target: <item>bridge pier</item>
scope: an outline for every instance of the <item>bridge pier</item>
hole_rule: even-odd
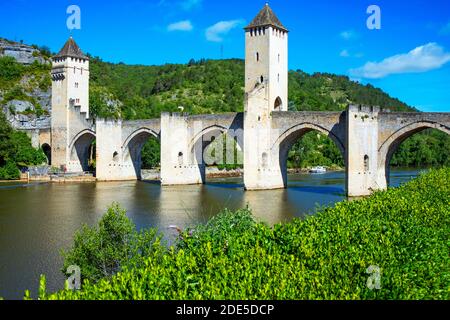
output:
[[[245,104],[244,127],[244,182],[246,190],[258,190],[281,189],[286,187],[286,179],[285,174],[280,166],[280,155],[276,146],[272,149],[272,142],[278,131],[272,128],[272,119],[271,112],[267,107],[267,103],[269,92],[268,88],[264,83],[250,92],[246,94]]]
[[[177,113],[172,114],[164,112],[161,116],[161,185],[178,185],[201,184],[204,182],[204,168],[202,164],[198,164],[193,154],[193,150],[189,150],[190,141],[192,138],[192,133],[184,115]]]
[[[367,196],[378,190],[382,190],[387,188],[385,170],[384,166],[379,166],[379,155],[378,151],[379,139],[379,119],[380,107],[371,107],[350,105],[347,112],[347,123],[346,164],[346,187],[348,196]]]
[[[124,157],[124,151],[122,145],[122,120],[115,121],[113,120],[97,119],[96,124],[96,131],[97,135],[96,146],[96,176],[98,181],[115,181],[138,180],[131,159]]]
[[[287,171],[283,169],[280,165],[284,161],[280,161],[280,153],[278,147],[271,148],[270,142],[272,141],[271,137],[274,133],[270,126],[259,124],[251,120],[251,116],[246,116],[245,124],[244,137],[244,181],[245,189],[249,191],[254,190],[260,190],[281,189],[287,187]],[[270,119],[268,119],[267,124],[270,124]]]

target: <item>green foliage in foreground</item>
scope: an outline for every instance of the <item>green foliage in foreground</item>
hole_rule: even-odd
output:
[[[153,248],[140,266],[123,270],[112,278],[102,280],[95,284],[85,282],[81,291],[75,292],[66,290],[50,295],[45,294],[45,285],[41,289],[40,299],[450,299],[450,259],[449,255],[450,233],[450,167],[429,172],[399,188],[377,193],[368,199],[341,202],[332,208],[326,208],[305,220],[297,219],[290,223],[277,225],[271,228],[261,223],[254,222],[248,210],[241,210],[236,213],[226,211],[210,221],[207,225],[182,233],[176,247],[167,248],[158,241],[147,243]],[[381,267],[381,290],[371,290],[367,287],[368,277],[367,270],[371,265]]]
[[[83,226],[81,230],[75,234],[73,247],[70,250],[61,252],[64,258],[63,274],[72,265],[78,265],[82,271],[82,279],[88,280],[92,282],[96,282],[101,279],[110,277],[114,275],[126,265],[139,266],[143,258],[151,255],[152,247],[151,243],[158,243],[157,232],[153,229],[137,232],[134,224],[128,219],[124,210],[120,208],[117,204],[113,204],[96,227]]]

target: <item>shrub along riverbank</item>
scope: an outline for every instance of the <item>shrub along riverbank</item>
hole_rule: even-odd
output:
[[[19,167],[26,167],[30,165],[39,165],[46,162],[46,157],[42,149],[35,149],[32,145],[31,140],[25,132],[18,131],[13,129],[6,119],[3,113],[0,110],[0,180],[15,180],[20,178],[20,174]]]
[[[168,248],[157,238],[135,235],[136,241],[106,234],[116,228],[112,222],[123,220],[123,214],[117,207],[108,213],[110,222],[85,232],[93,236],[83,239],[79,234],[72,252],[78,252],[73,257],[82,256],[82,273],[86,263],[93,268],[100,268],[99,261],[116,261],[113,268],[122,270],[117,274],[96,282],[97,275],[83,285],[82,290],[74,292],[66,290],[50,295],[45,295],[45,281],[41,281],[40,298],[45,299],[450,299],[449,247],[450,243],[450,167],[427,173],[401,187],[377,193],[369,198],[357,201],[344,201],[331,208],[326,208],[309,218],[271,227],[255,222],[247,209],[234,213],[226,211],[213,219],[207,224],[182,233],[176,246]],[[107,242],[128,243],[130,247],[118,246],[120,252],[129,252],[133,262],[126,263],[122,254],[119,258],[113,254],[113,246],[102,247],[102,241],[92,241],[98,236],[107,238]],[[375,274],[367,272],[371,266],[380,267],[380,289],[371,290],[368,286],[368,279],[375,279]],[[66,262],[77,262],[76,258]],[[129,224],[125,229],[130,230]]]

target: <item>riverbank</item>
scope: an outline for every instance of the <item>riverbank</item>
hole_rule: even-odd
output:
[[[239,168],[230,170],[221,170],[216,167],[208,167],[206,170],[206,178],[222,178],[241,177],[244,173],[244,169]],[[153,170],[142,170],[142,180],[154,181],[160,179],[160,170],[155,169]],[[295,169],[287,169],[288,174],[306,174],[310,172],[311,168],[299,168]],[[327,167],[327,172],[340,172],[345,171],[345,169],[337,166],[332,167]]]
[[[22,174],[20,180],[0,180],[0,183],[17,182],[52,182],[56,183],[87,182],[95,182],[96,178],[92,175],[45,175],[29,176],[26,174]],[[242,177],[244,173],[244,170],[239,168],[231,170],[221,170],[216,167],[209,167],[206,171],[206,178],[231,178]],[[159,169],[144,169],[141,171],[142,181],[159,181],[161,175]],[[288,169],[287,174],[305,174],[309,173],[311,168],[301,168],[299,169]],[[328,172],[340,172],[345,170],[344,168],[335,167],[331,168],[327,168]]]
[[[327,208],[304,220],[296,219],[289,223],[275,225],[272,229],[264,224],[254,222],[248,210],[241,210],[236,213],[226,211],[203,226],[185,231],[174,249],[168,249],[157,240],[153,243],[151,251],[136,267],[96,284],[86,284],[79,292],[63,291],[48,296],[43,293],[40,298],[59,299],[145,299],[312,299],[449,299],[448,283],[450,258],[448,254],[449,247],[450,209],[450,168],[432,171],[400,187],[377,193],[367,199],[341,202],[331,208]]]

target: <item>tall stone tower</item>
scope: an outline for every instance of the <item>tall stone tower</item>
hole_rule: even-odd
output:
[[[266,114],[275,111],[288,111],[288,31],[279,20],[267,3],[254,19],[245,29],[246,36],[245,85],[245,93],[250,94],[258,87],[262,86],[266,88],[267,94]],[[256,106],[248,105],[249,111]],[[257,106],[258,109],[262,106]]]
[[[73,133],[78,133],[90,126],[89,120],[89,58],[83,53],[75,42],[71,36],[58,54],[52,58],[52,116],[51,120],[52,132],[52,164],[57,167],[63,167],[69,172],[82,171],[79,165],[79,160],[71,169],[71,157],[72,147],[75,137]]]
[[[274,134],[272,126],[272,112],[288,111],[288,31],[277,17],[267,3],[249,25],[245,28],[246,50],[245,66],[244,149],[244,181],[247,189],[252,190],[276,188],[284,188],[284,183],[279,166],[277,162],[278,156],[272,157],[271,153],[270,138]]]

